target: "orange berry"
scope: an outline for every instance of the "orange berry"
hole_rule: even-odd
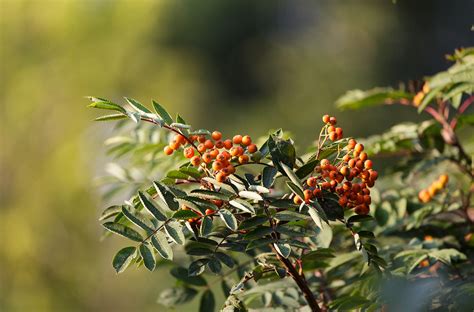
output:
[[[198,156],[193,156],[191,159],[191,164],[196,167],[200,165],[201,162],[201,158]]]
[[[204,143],[206,141],[206,137],[204,135],[200,135],[199,137],[198,135],[198,142],[200,143]]]
[[[242,135],[235,135],[233,138],[233,143],[236,144],[240,144],[242,143],[242,139],[243,139]]]
[[[321,168],[324,170],[328,169],[330,165],[330,161],[327,159],[322,159],[320,162]]]
[[[298,205],[302,204],[303,200],[300,198],[302,197],[300,197],[296,195],[297,196],[294,196],[293,200],[296,205]]]
[[[329,134],[330,133],[336,132],[335,131],[336,128],[333,126],[329,126],[327,130]]]
[[[205,210],[205,214],[208,215],[212,215],[216,212],[212,209],[209,208]]]
[[[361,160],[357,160],[359,161],[356,161],[355,167],[359,169],[363,169],[364,168],[364,164]]]
[[[212,200],[212,201],[216,206],[221,207],[223,204],[224,203],[223,200]]]
[[[348,145],[347,146],[349,150],[350,150],[354,149],[357,143],[355,139],[351,139],[348,141]]]
[[[223,148],[224,146],[224,142],[220,141],[222,140],[217,140],[215,143],[215,147],[219,149]]]
[[[246,146],[250,145],[252,142],[251,137],[247,135],[246,135],[242,137],[242,144]]]
[[[349,154],[347,154],[343,157],[343,161],[346,163],[349,162],[349,161],[351,158]]]
[[[368,159],[368,156],[366,152],[361,152],[359,156],[360,160],[364,162],[365,161]]]
[[[311,200],[313,196],[313,192],[311,190],[307,189],[305,191],[304,189],[304,194],[305,202],[309,202],[310,198]]]
[[[249,162],[249,156],[247,155],[241,155],[238,160],[240,164],[245,164]]]
[[[326,114],[326,116],[325,114],[322,118],[322,121],[325,123],[329,123],[330,120],[330,116]]]
[[[339,127],[336,127],[335,131],[338,136],[342,136],[343,132],[343,129]]]
[[[184,144],[186,143],[186,139],[183,135],[179,134],[176,134],[178,135],[175,135],[174,139],[175,141],[181,143],[179,144]]]
[[[365,204],[370,205],[371,203],[371,199],[370,195],[363,195],[364,200]]]
[[[316,197],[321,197],[322,195],[322,191],[320,189],[316,188],[315,190],[314,188],[313,195]]]
[[[206,150],[206,148],[204,144],[202,143],[197,146],[197,150],[201,153],[204,153]]]
[[[429,191],[425,190],[421,190],[418,195],[419,200],[423,203],[426,203],[430,201],[431,199],[431,195],[430,197]]]
[[[216,159],[220,161],[224,161],[228,160],[231,156],[227,151],[222,151],[224,152],[219,153],[216,158]]]
[[[350,174],[350,170],[348,166],[342,166],[340,170],[338,171],[344,176],[348,176]]]
[[[231,149],[233,145],[232,141],[229,139],[228,139],[224,141],[224,145],[225,149]]]
[[[354,168],[356,163],[356,160],[354,159],[350,159],[348,163],[348,165],[350,168]]]
[[[348,202],[347,197],[343,196],[339,198],[338,202],[340,206],[344,207],[346,206]]]
[[[444,174],[442,174],[438,179],[438,180],[443,186],[444,189],[444,186],[448,183],[449,179],[448,175]]]
[[[371,169],[373,165],[373,164],[372,160],[366,160],[364,163],[364,167],[367,169]]]
[[[348,191],[351,190],[352,186],[351,182],[346,181],[345,183],[344,181],[343,187],[342,185],[344,191]]]
[[[247,148],[248,152],[251,153],[255,153],[257,150],[257,146],[254,144],[250,144]]]
[[[216,175],[216,179],[218,182],[222,182],[221,183],[226,181],[227,177],[225,174],[226,173],[220,172]]]
[[[202,156],[202,160],[207,164],[209,164],[212,160],[212,156],[208,153],[204,153]]]
[[[364,148],[363,144],[359,143],[358,142],[355,146],[354,150],[355,148],[355,152],[356,151],[360,153],[364,150]]]
[[[309,177],[306,182],[309,187],[315,187],[317,184],[317,179],[314,177]]]
[[[170,146],[166,146],[164,149],[164,153],[167,155],[171,155],[173,152],[173,150]]]
[[[209,153],[213,159],[215,159],[219,153],[220,152],[216,149],[214,149],[209,152]]]
[[[338,136],[335,132],[331,132],[329,135],[329,139],[332,141],[336,141],[338,137]]]
[[[214,133],[213,131],[211,135],[212,139],[213,139],[217,141],[217,140],[221,140],[222,136],[222,133],[218,131],[214,131]]]
[[[233,165],[229,165],[227,166],[220,171],[227,175],[233,174],[235,171],[235,169]]]
[[[419,263],[419,265],[421,268],[426,267],[428,267],[430,264],[428,260],[426,259],[422,261]]]
[[[373,181],[377,180],[378,176],[378,172],[374,170],[369,171],[370,173],[370,179]]]
[[[188,147],[184,149],[184,156],[187,158],[192,158],[194,155],[194,148],[192,147]]]
[[[174,140],[170,143],[169,142],[169,147],[174,150],[175,150],[179,149],[180,145],[180,143]]]
[[[222,169],[224,167],[222,162],[218,160],[217,160],[213,162],[212,166],[213,170],[218,171]]]
[[[368,206],[365,204],[360,205],[356,206],[354,211],[355,211],[356,214],[362,215],[366,215],[368,214],[370,210]]]
[[[335,125],[337,123],[337,119],[334,117],[330,117],[330,120],[329,121],[331,125]]]
[[[323,189],[327,189],[331,188],[331,184],[330,183],[326,181],[327,182],[323,182],[321,185],[322,190]]]
[[[210,149],[214,147],[214,143],[210,140],[209,139],[204,142],[204,146],[208,149]]]

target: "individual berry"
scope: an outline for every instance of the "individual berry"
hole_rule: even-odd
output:
[[[212,149],[214,147],[214,143],[210,140],[209,139],[204,142],[204,146],[208,149]]]
[[[350,159],[348,163],[348,165],[350,168],[354,168],[356,164],[356,160],[354,159]]]
[[[186,142],[186,140],[184,136],[180,134],[176,134],[178,135],[175,135],[174,140],[175,141],[181,144],[185,144]]]
[[[235,167],[233,165],[229,165],[227,166],[221,170],[224,174],[229,175],[234,173],[235,171]]]
[[[219,149],[223,148],[224,146],[224,142],[220,141],[222,140],[217,140],[215,143],[215,147]]]
[[[226,181],[227,177],[225,173],[221,172],[220,172],[216,175],[216,179],[218,182],[222,182],[221,183]]]
[[[429,190],[421,190],[418,195],[419,200],[423,203],[426,203],[430,201],[431,200],[431,196],[428,191]]]
[[[308,203],[313,197],[313,192],[311,190],[307,189],[303,191],[304,195],[304,198],[306,203]]]
[[[343,161],[346,163],[348,163],[349,162],[351,158],[349,154],[347,154],[343,157]]]
[[[329,126],[327,130],[329,134],[330,133],[334,133],[336,128],[333,126]]]
[[[232,140],[228,139],[224,141],[224,148],[227,149],[231,149],[233,145]]]
[[[165,154],[167,155],[171,155],[173,153],[173,149],[169,146],[165,146],[164,151]]]
[[[326,114],[326,116],[325,114],[322,118],[322,121],[325,123],[329,123],[330,120],[330,116]]]
[[[198,142],[200,143],[204,143],[206,141],[206,137],[204,135],[200,135],[199,137],[198,135]]]
[[[222,133],[218,131],[213,131],[211,135],[212,139],[218,141],[216,140],[221,140],[222,136]]]
[[[342,187],[344,191],[350,191],[352,188],[352,183],[348,181],[344,182],[344,183]]]
[[[338,134],[337,136],[336,132],[331,132],[329,135],[329,139],[332,141],[336,141],[338,138]]]
[[[213,162],[212,166],[213,170],[217,171],[221,170],[224,166],[222,162],[218,160],[217,160]]]
[[[339,171],[344,177],[348,176],[350,174],[350,170],[348,166],[342,166],[340,170]]]
[[[207,152],[202,155],[202,159],[204,163],[209,164],[212,160],[212,156],[208,153]]]
[[[242,155],[244,151],[242,147],[240,146],[234,146],[230,151],[231,156],[238,156]]]
[[[188,147],[184,149],[184,156],[187,158],[192,158],[194,155],[194,148],[192,147]]]
[[[242,137],[242,144],[246,146],[249,146],[252,142],[251,137],[247,135],[246,135]]]
[[[317,179],[314,177],[309,177],[306,182],[309,187],[315,187],[317,184]]]
[[[370,205],[371,203],[371,199],[370,195],[365,195],[363,196],[365,204]]]
[[[242,137],[243,139],[242,135],[235,135],[233,138],[233,143],[236,144],[241,144],[242,142]]]
[[[377,180],[378,176],[378,172],[374,170],[368,172],[370,172],[370,179],[373,181]]]
[[[359,159],[364,162],[365,161],[368,159],[368,156],[366,152],[361,152],[359,156]]]
[[[438,179],[439,183],[440,181],[443,186],[443,189],[447,183],[448,183],[449,179],[448,175],[444,174],[442,174]]]
[[[330,161],[327,159],[322,159],[320,162],[321,167],[323,170],[327,170],[330,165]]]
[[[339,198],[338,202],[340,206],[345,207],[346,207],[346,206],[348,202],[348,201],[347,197],[343,196]]]
[[[209,153],[213,159],[215,159],[219,153],[218,149],[214,149],[209,152]]]
[[[245,164],[249,162],[249,156],[247,155],[241,155],[238,160],[240,164]]]
[[[205,215],[210,216],[208,215],[213,215],[215,212],[215,210],[209,208],[205,210]]]
[[[367,169],[372,169],[373,164],[372,160],[365,160],[364,164],[364,168]]]
[[[357,143],[355,139],[350,139],[348,142],[347,148],[350,150],[354,149]]]
[[[368,214],[370,210],[368,206],[365,204],[360,205],[356,206],[354,211],[355,211],[356,214],[362,215],[366,215]]]
[[[197,150],[201,153],[204,153],[206,150],[207,149],[203,143],[202,143],[197,146]]]
[[[328,181],[324,182],[321,184],[321,188],[326,190],[330,188],[331,188],[331,186],[330,182],[326,182]]]
[[[332,125],[336,125],[337,123],[337,119],[334,117],[330,117],[329,123]]]
[[[178,141],[174,140],[173,141],[169,143],[169,147],[173,150],[175,150],[179,149],[181,145]]]
[[[296,195],[293,199],[293,202],[297,205],[299,205],[303,203],[303,200],[301,199],[302,198]]]
[[[359,169],[363,169],[364,167],[364,165],[363,161],[359,160],[357,161],[356,162],[355,167]]]
[[[314,188],[313,195],[315,197],[320,197],[322,196],[322,192],[321,189],[317,188],[315,190]]]
[[[247,148],[248,152],[252,154],[256,152],[257,150],[257,146],[254,144],[250,144]]]
[[[196,167],[198,167],[199,166],[201,162],[201,158],[198,156],[193,156],[191,159],[191,164]]]
[[[354,148],[355,150],[356,151],[360,153],[364,150],[364,148],[363,144],[359,143],[357,143]]]
[[[224,203],[224,201],[222,200],[212,200],[213,203],[218,207],[222,207]]]
[[[223,162],[228,160],[232,156],[226,151],[222,151],[224,152],[219,153],[216,158],[218,160]]]

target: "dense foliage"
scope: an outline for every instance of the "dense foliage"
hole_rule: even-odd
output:
[[[283,310],[346,310],[359,309],[371,311],[383,309],[403,310],[407,305],[412,308],[462,311],[472,306],[474,290],[472,266],[473,229],[472,186],[472,162],[457,134],[458,130],[473,123],[472,115],[465,114],[473,100],[474,74],[474,50],[464,48],[450,57],[455,64],[446,71],[426,79],[420,86],[411,83],[407,89],[378,88],[367,91],[351,91],[339,99],[337,105],[343,109],[357,109],[373,105],[400,103],[430,114],[433,118],[418,124],[408,123],[395,126],[384,134],[361,140],[345,139],[335,117],[323,116],[322,128],[315,144],[303,153],[297,153],[294,142],[281,129],[257,140],[239,134],[225,140],[219,131],[193,130],[179,114],[174,120],[158,102],[153,102],[154,112],[135,100],[126,98],[128,106],[122,106],[105,99],[91,97],[91,107],[115,111],[96,120],[132,119],[137,125],[132,129],[127,128],[124,120],[119,122],[118,135],[106,141],[110,154],[118,158],[129,156],[125,165],[114,164],[108,167],[111,176],[106,181],[108,196],[130,191],[132,197],[121,204],[104,209],[101,219],[107,232],[124,236],[134,243],[120,250],[112,262],[118,274],[133,264],[152,270],[166,262],[171,267],[170,274],[177,279],[176,285],[159,294],[159,302],[168,308],[185,303],[200,295],[200,311],[216,310],[216,283],[220,284],[226,300],[218,304],[225,311],[244,311],[248,309]],[[372,167],[377,165],[377,159],[388,161],[392,164],[380,176]]]

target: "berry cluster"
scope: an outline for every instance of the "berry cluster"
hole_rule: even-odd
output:
[[[449,177],[445,174],[443,174],[439,176],[437,180],[433,181],[433,183],[426,189],[421,190],[418,195],[420,202],[425,203],[426,203],[432,200],[431,199],[443,189],[444,189],[447,183],[448,183]]]
[[[205,168],[212,171],[217,181],[224,182],[230,174],[235,173],[235,165],[240,164],[245,164],[249,162],[251,158],[255,161],[259,161],[259,154],[257,146],[253,144],[250,136],[235,135],[232,139],[222,140],[222,134],[218,131],[213,131],[209,138],[204,135],[192,135],[188,137],[178,134],[172,140],[164,149],[165,154],[169,155],[183,147],[184,156],[188,158],[193,166]]]
[[[184,210],[190,210],[194,212],[200,216],[196,218],[191,218],[187,220],[187,221],[192,224],[194,223],[198,225],[196,226],[200,226],[202,221],[201,222],[201,217],[203,217],[203,214],[198,210],[193,209],[185,205],[182,205],[181,209]],[[211,216],[211,218],[217,212],[213,209],[209,208],[205,210],[205,215],[207,216]],[[217,206],[219,208],[223,206],[224,202],[221,200],[211,200],[211,202]]]
[[[339,204],[344,208],[353,209],[358,214],[364,215],[369,213],[369,206],[371,203],[371,197],[369,188],[373,187],[378,176],[378,172],[372,169],[373,163],[368,157],[363,145],[354,139],[350,139],[347,144],[342,150],[345,154],[339,158],[339,154],[332,163],[327,159],[322,159],[319,166],[315,168],[316,175],[310,177],[306,180],[304,194],[304,200],[298,196],[294,196],[294,202],[300,205],[303,201],[308,202],[315,198],[322,197],[323,190],[335,193],[339,196]],[[337,133],[337,140],[342,139],[342,129],[333,127],[337,122],[335,118],[324,115],[323,120],[326,124],[326,131],[325,136],[332,140],[332,134]],[[330,127],[331,128],[337,129],[330,132]]]
[[[329,140],[334,141],[339,140],[343,138],[343,132],[342,128],[339,127],[335,127],[337,120],[336,118],[328,115],[324,115],[322,118],[323,121],[326,125],[325,129]]]

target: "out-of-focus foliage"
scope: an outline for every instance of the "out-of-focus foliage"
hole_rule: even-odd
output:
[[[346,89],[394,82],[445,67],[436,56],[468,43],[472,34],[465,28],[471,21],[472,1],[398,1],[395,6],[389,1],[347,1],[343,3],[324,1],[222,1],[44,0],[1,0],[0,6],[0,211],[2,244],[0,248],[0,310],[5,311],[136,311],[156,311],[155,295],[170,284],[171,278],[166,274],[129,270],[124,277],[116,277],[109,256],[122,242],[102,243],[97,239],[102,230],[93,217],[104,204],[90,179],[99,171],[101,176],[107,176],[104,154],[103,139],[109,136],[107,127],[89,126],[94,114],[84,108],[83,96],[89,94],[106,94],[116,100],[126,93],[137,98],[156,97],[172,111],[185,111],[192,124],[204,127],[216,126],[230,133],[249,128],[252,134],[263,133],[263,129],[285,127],[302,143],[310,143],[317,134],[307,132],[307,126],[324,112],[332,112],[332,100]],[[363,135],[376,132],[401,119],[405,111],[393,107],[388,115],[379,110],[373,114],[346,112],[340,118],[348,132]],[[159,173],[142,171],[131,175],[144,181]],[[131,194],[136,185],[118,195],[120,201]],[[287,118],[296,111],[302,112],[295,121]],[[368,123],[368,115],[377,116],[379,122]],[[243,108],[248,114],[231,114]],[[184,311],[197,303],[193,302],[180,310]]]

